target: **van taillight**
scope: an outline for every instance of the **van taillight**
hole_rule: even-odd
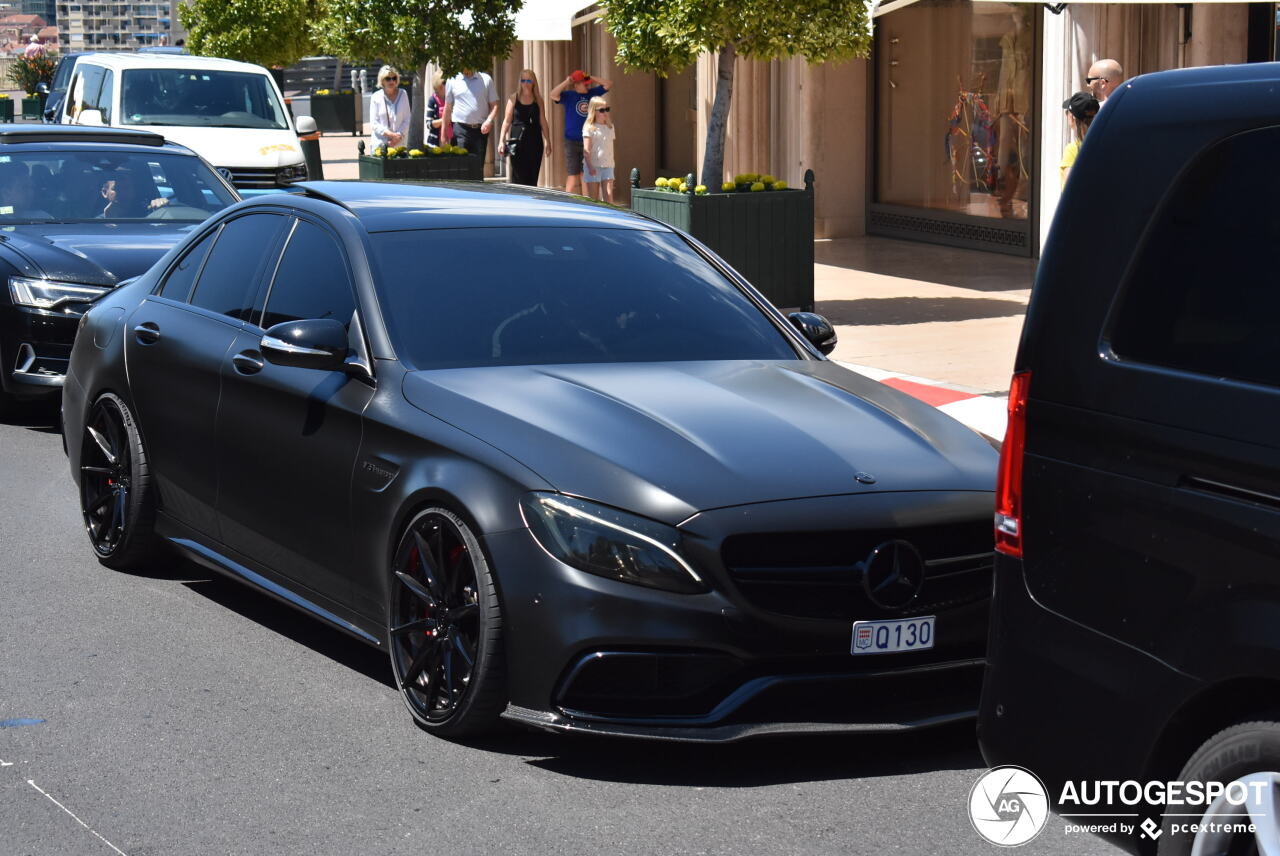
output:
[[[995,549],[1009,556],[1022,557],[1022,481],[1026,428],[1026,408],[1031,372],[1020,372],[1013,375],[1008,400],[1008,421],[1000,456],[996,488],[995,527]]]

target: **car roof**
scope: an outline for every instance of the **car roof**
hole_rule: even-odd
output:
[[[146,68],[169,69],[204,69],[234,71],[267,74],[266,69],[260,65],[220,58],[187,55],[130,53],[118,52],[99,52],[81,56],[79,62],[88,61],[115,69]]]
[[[0,146],[32,145],[44,148],[51,144],[73,144],[77,148],[94,148],[104,146],[153,151],[158,148],[172,153],[193,154],[189,149],[153,132],[106,127],[53,124],[12,124],[0,126]]]
[[[295,183],[309,196],[340,205],[356,216],[369,233],[399,230],[515,226],[582,227],[662,231],[670,231],[666,225],[605,203],[558,191],[505,184],[464,181],[446,182],[318,181]]]

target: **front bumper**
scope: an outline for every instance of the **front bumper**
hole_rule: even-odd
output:
[[[923,519],[896,515],[906,505],[921,513],[932,503],[945,514],[970,513],[969,498],[959,501],[952,494],[887,494],[756,505],[748,515],[730,509],[703,515],[685,524],[686,553],[713,584],[712,592],[686,595],[658,591],[582,573],[546,555],[526,528],[488,536],[485,542],[494,563],[506,615],[509,719],[542,729],[702,742],[728,741],[766,734],[879,732],[926,728],[975,717],[983,667],[990,585],[989,569],[971,581],[977,594],[939,602],[922,596],[922,608],[887,615],[871,612],[830,619],[779,613],[747,593],[720,559],[722,542],[749,524],[754,532],[772,518],[785,532],[801,521],[817,529],[849,528],[851,508],[859,510],[866,526],[888,530],[897,519]],[[929,651],[851,656],[852,620],[936,614],[937,645]],[[990,495],[980,494],[973,506],[983,510],[973,524],[989,531]],[[794,596],[780,607],[796,611]]]
[[[27,309],[0,301],[0,384],[5,392],[17,398],[28,399],[56,397],[63,384],[72,347],[81,316],[79,312],[55,313]]]

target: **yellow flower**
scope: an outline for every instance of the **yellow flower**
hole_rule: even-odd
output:
[[[681,182],[678,188],[680,193],[688,193],[688,186],[686,182]]]
[[[786,182],[782,181],[775,181],[772,188],[774,190],[782,190],[787,188]]]
[[[705,185],[700,184],[695,186],[695,194],[700,195],[704,195],[707,193],[707,189]]]
[[[442,147],[438,146],[434,146],[430,148],[430,153],[433,155],[439,155],[443,153]]]
[[[775,177],[771,175],[765,175],[760,178],[761,182],[767,185],[775,184],[776,180]]]
[[[667,178],[663,177],[658,177],[655,182],[655,187],[662,188],[668,187],[669,183]]]
[[[751,184],[750,189],[753,192],[765,191],[765,186],[763,182],[757,181]]]
[[[415,148],[408,153],[411,158],[418,158],[423,157],[425,153],[421,150]]]
[[[727,192],[731,192],[735,190],[737,186],[736,182],[732,181],[727,181],[722,184],[722,191]]]

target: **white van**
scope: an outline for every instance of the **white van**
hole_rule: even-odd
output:
[[[266,69],[257,65],[216,58],[155,54],[122,54],[98,53],[79,58],[56,121],[72,124],[116,126],[154,131],[195,151],[216,168],[241,192],[279,189],[308,176],[296,131],[276,83]]]

